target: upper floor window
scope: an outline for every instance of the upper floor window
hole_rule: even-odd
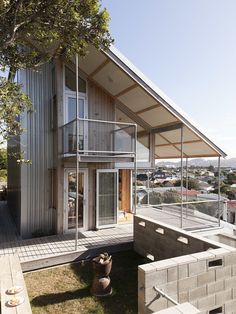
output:
[[[73,91],[76,92],[76,77],[75,73],[70,69],[71,68],[65,67],[65,90],[69,91]],[[79,77],[79,92],[82,93],[86,93],[86,81]]]

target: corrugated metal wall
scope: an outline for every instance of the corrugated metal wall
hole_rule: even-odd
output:
[[[20,80],[26,88],[25,91],[33,101],[33,112],[24,116],[22,120],[27,132],[21,136],[21,147],[25,152],[25,158],[30,159],[33,164],[22,164],[21,169],[21,233],[23,237],[28,237],[34,235],[46,235],[54,232],[55,226],[55,214],[52,208],[52,194],[53,144],[52,121],[52,107],[53,103],[52,86],[52,64],[45,64],[35,71],[31,70],[21,71]]]

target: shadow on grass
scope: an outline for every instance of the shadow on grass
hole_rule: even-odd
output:
[[[77,299],[82,299],[91,296],[90,292],[89,287],[87,287],[85,288],[80,289],[73,291],[67,291],[59,293],[53,293],[36,297],[31,301],[32,305],[39,307],[43,307],[48,305],[50,304],[51,305],[65,302],[65,301]]]
[[[138,299],[137,267],[141,264],[147,263],[147,259],[144,259],[133,251],[127,251],[114,254],[113,257],[113,264],[111,274],[110,274],[113,291],[112,295],[104,298],[98,298],[91,295],[90,290],[93,277],[92,262],[76,263],[69,266],[76,276],[82,287],[78,290],[59,292],[61,293],[52,293],[35,297],[31,302],[33,306],[42,307],[65,302],[69,300],[80,300],[80,302],[85,302],[90,298],[94,300],[101,305],[103,313],[110,314],[134,314],[138,312],[138,307],[137,303]],[[98,313],[96,307],[92,313]],[[91,309],[88,313],[91,313]]]

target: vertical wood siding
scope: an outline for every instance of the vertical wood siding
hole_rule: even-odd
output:
[[[49,64],[45,64],[35,71],[29,70],[24,71],[21,76],[22,82],[26,87],[26,92],[33,101],[33,108],[34,112],[25,115],[22,120],[27,131],[21,138],[21,146],[25,153],[25,158],[30,159],[33,163],[30,165],[22,165],[21,170],[21,215],[22,237],[28,237],[33,235],[48,234],[54,232],[54,213],[52,207],[52,201],[51,197],[52,193],[51,187],[52,183],[53,154],[52,127],[51,119],[52,105],[52,84],[51,80],[52,66]]]

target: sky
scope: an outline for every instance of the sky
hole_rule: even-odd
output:
[[[110,30],[115,41],[115,46],[136,66],[147,76],[196,122],[197,127],[202,131],[230,157],[236,157],[236,20],[235,16],[236,10],[236,0],[230,0],[108,0],[102,0],[102,6],[106,7],[111,17]]]

